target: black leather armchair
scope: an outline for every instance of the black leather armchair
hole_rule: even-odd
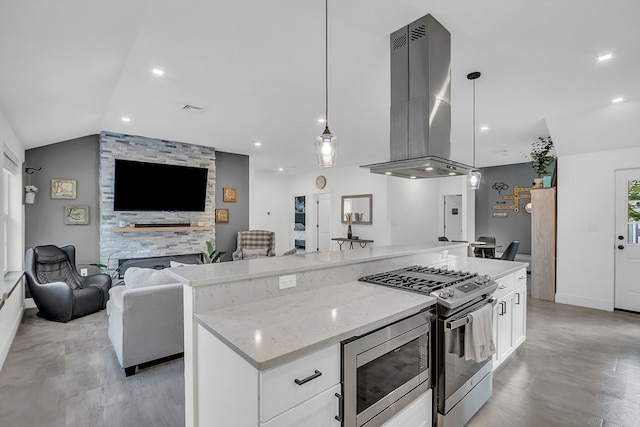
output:
[[[75,247],[71,245],[60,248],[53,245],[45,245],[27,249],[25,256],[25,270],[28,287],[41,316],[52,321],[64,322],[93,313],[105,308],[109,295],[109,290],[111,286],[111,277],[106,274],[98,274],[84,277],[79,275],[76,269],[75,258]]]

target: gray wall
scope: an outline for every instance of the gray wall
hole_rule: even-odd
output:
[[[41,245],[52,244],[58,246],[73,244],[76,248],[77,264],[99,262],[98,236],[99,232],[98,189],[98,157],[99,143],[98,134],[84,137],[57,143],[25,151],[25,166],[34,168],[43,167],[41,171],[31,174],[31,184],[37,186],[39,190],[34,204],[25,204],[25,248]],[[77,181],[77,196],[76,200],[51,198],[51,179],[73,179]],[[64,225],[64,205],[89,205],[89,225]]]
[[[216,151],[216,198],[215,202],[216,208],[229,209],[229,223],[216,223],[216,248],[223,251],[227,252],[221,260],[230,262],[232,253],[237,247],[237,231],[249,230],[249,156]],[[237,188],[237,202],[223,202],[223,191],[225,187]]]
[[[525,213],[523,207],[530,199],[521,199],[519,203],[519,212],[505,209],[496,209],[492,207],[506,204],[513,205],[513,200],[504,200],[503,196],[514,194],[514,186],[525,187],[530,187],[536,175],[531,168],[529,163],[521,163],[512,165],[500,166],[481,169],[482,175],[481,188],[476,192],[475,205],[475,223],[476,237],[483,236],[494,236],[501,247],[497,249],[498,253],[504,251],[512,240],[520,240],[519,254],[531,254],[531,216]],[[497,183],[504,183],[509,187],[500,191],[492,188]],[[493,217],[493,213],[506,213],[508,217],[502,218]]]

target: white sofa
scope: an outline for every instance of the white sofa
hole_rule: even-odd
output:
[[[115,286],[110,289],[110,298],[107,304],[108,322],[108,334],[120,364],[124,368],[126,377],[135,374],[136,366],[183,353],[184,349],[183,306],[183,290],[181,284],[165,271],[145,268],[131,267],[126,270],[124,277],[125,286]]]

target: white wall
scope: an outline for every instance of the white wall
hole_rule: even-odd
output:
[[[0,250],[4,251],[4,240],[9,238],[8,261],[5,267],[4,262],[4,253],[0,258],[0,263],[2,270],[17,271],[22,270],[23,266],[24,244],[24,207],[22,203],[23,192],[22,183],[22,172],[12,178],[10,184],[10,232],[15,233],[5,237],[3,227],[0,227]],[[24,289],[21,283],[14,291],[9,299],[0,310],[0,369],[3,364],[20,322],[24,309]],[[20,166],[24,161],[24,149],[6,119],[2,111],[0,111],[0,151],[4,153],[5,147],[18,159]],[[4,189],[3,175],[0,173],[0,189]],[[4,156],[0,152],[0,170],[3,166]]]
[[[557,271],[556,302],[564,303],[613,311],[614,305],[615,208],[615,170],[640,166],[640,147],[632,148],[584,154],[562,156],[558,158],[557,229]]]
[[[316,169],[312,172],[290,175],[252,171],[250,228],[276,231],[276,253],[280,254],[293,247],[293,196],[307,196],[307,206],[311,203],[313,194],[330,193],[332,201],[332,237],[347,237],[347,225],[341,223],[341,197],[345,195],[373,194],[373,225],[352,225],[353,234],[361,238],[374,240],[374,245],[404,244],[436,239],[442,215],[442,195],[447,194],[463,194],[463,232],[465,236],[473,236],[475,218],[473,192],[467,189],[465,177],[415,180],[396,178],[370,173],[368,169],[357,167]],[[327,179],[327,186],[320,191],[314,186],[317,175],[324,175]],[[308,206],[307,211],[307,224],[313,224],[314,213]],[[337,242],[331,242],[331,250],[339,250]],[[308,236],[309,242],[314,241],[312,236]]]

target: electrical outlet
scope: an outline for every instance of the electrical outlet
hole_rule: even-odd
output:
[[[294,274],[294,275],[279,276],[279,288],[280,290],[295,287],[296,285],[296,275]]]
[[[86,268],[81,268],[80,271],[80,275],[83,276],[83,277],[88,275],[88,269]]]
[[[442,258],[445,259],[448,257],[448,250],[443,250],[442,253]]]

